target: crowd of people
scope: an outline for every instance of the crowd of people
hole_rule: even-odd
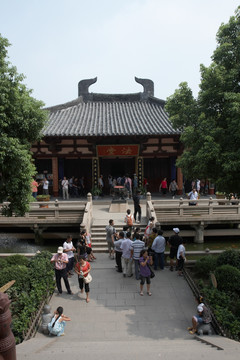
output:
[[[167,245],[170,250],[170,271],[174,271],[174,259],[175,261],[175,268],[178,272],[179,277],[183,275],[183,269],[186,258],[185,255],[185,241],[179,234],[179,228],[173,228],[173,234],[166,242],[162,229],[158,230],[155,226],[155,221],[154,216],[150,218],[144,232],[142,232],[139,226],[133,227],[134,217],[130,209],[128,209],[124,220],[125,222],[122,231],[117,232],[114,226],[114,220],[110,218],[109,223],[106,227],[106,239],[108,247],[109,257],[111,259],[115,259],[116,263],[116,271],[123,273],[123,277],[132,277],[134,272],[136,280],[140,280],[140,294],[143,295],[142,287],[145,282],[147,282],[147,293],[150,294],[150,280],[152,273],[149,265],[153,265],[153,270],[164,270],[165,264],[165,250]]]
[[[86,300],[87,304],[90,300],[89,295],[90,290],[89,287],[89,278],[91,267],[90,262],[96,260],[95,256],[92,249],[91,236],[92,235],[85,230],[82,230],[79,239],[75,248],[72,241],[72,236],[68,235],[66,240],[63,244],[63,246],[58,247],[57,253],[52,256],[51,261],[54,265],[55,271],[56,284],[58,291],[58,295],[62,294],[62,288],[61,279],[63,278],[68,295],[73,295],[70,286],[68,279],[74,275],[74,271],[78,275],[78,279],[79,287],[82,294],[84,285],[85,285]]]
[[[156,228],[154,216],[150,218],[144,231],[137,225],[134,226],[134,216],[128,208],[124,220],[125,224],[122,231],[117,232],[114,224],[114,220],[110,218],[109,223],[106,227],[106,239],[108,247],[109,258],[115,260],[116,264],[116,271],[123,274],[124,278],[135,276],[136,280],[140,281],[139,288],[139,292],[140,296],[144,296],[144,286],[146,283],[146,294],[152,297],[151,286],[151,279],[155,277],[155,271],[165,269],[165,248],[169,248],[170,265],[169,270],[172,271],[176,270],[179,276],[183,276],[183,270],[186,259],[185,241],[180,235],[180,228],[173,228],[173,233],[166,241],[162,230]],[[57,289],[59,294],[62,294],[62,290],[61,279],[63,278],[68,295],[72,293],[68,279],[76,273],[78,278],[78,283],[81,294],[85,291],[86,297],[86,302],[90,303],[90,283],[92,279],[90,274],[92,261],[96,260],[92,249],[91,236],[86,230],[82,230],[78,241],[75,248],[72,241],[72,236],[68,235],[66,241],[58,249],[57,253],[52,256],[51,262],[54,263]],[[58,307],[48,325],[49,334],[60,336],[64,334],[65,323],[71,319],[63,314],[63,307]],[[187,329],[193,335],[201,324],[207,324],[211,322],[211,317],[207,307],[204,304],[200,298],[197,309],[197,314],[192,317],[192,326]]]

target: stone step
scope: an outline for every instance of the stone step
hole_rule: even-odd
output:
[[[66,334],[64,338],[68,337],[68,341],[62,338],[52,337],[47,337],[43,339],[33,339],[17,346],[17,360],[43,360],[58,360],[63,357],[69,356],[73,360],[79,360],[80,356],[89,360],[104,359],[108,360],[113,359],[119,360],[126,359],[132,359],[145,360],[151,353],[151,358],[171,359],[176,358],[181,360],[192,359],[198,360],[204,358],[208,358],[212,360],[221,360],[226,359],[231,360],[236,359],[236,350],[234,353],[228,350],[227,355],[225,351],[219,351],[212,347],[192,339],[182,339],[167,340],[163,339],[153,340],[148,340],[145,338],[140,338],[139,341],[132,340],[130,335],[128,341],[117,341],[117,334],[112,333],[113,337],[107,341],[95,341],[93,335],[92,340],[89,333],[85,339],[84,333],[82,333],[83,338],[79,339],[79,334]]]

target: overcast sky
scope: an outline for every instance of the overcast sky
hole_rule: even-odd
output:
[[[132,93],[142,91],[143,87],[135,82],[134,77],[153,79],[155,87],[155,96],[164,100],[171,95],[182,81],[187,81],[196,97],[200,78],[199,68],[201,63],[207,66],[211,63],[211,56],[216,46],[216,34],[221,23],[226,23],[240,4],[240,0],[48,0],[0,0],[0,34],[9,40],[12,45],[9,49],[9,60],[22,73],[26,76],[25,83],[29,89],[33,89],[33,96],[49,106],[57,105],[78,98],[77,85],[80,80],[98,76],[98,82],[90,87],[90,92],[109,93]]]

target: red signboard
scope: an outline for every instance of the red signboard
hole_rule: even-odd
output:
[[[139,146],[137,145],[99,145],[98,144],[97,149],[98,156],[138,156],[139,150]]]

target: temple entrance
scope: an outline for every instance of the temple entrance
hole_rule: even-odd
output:
[[[99,161],[99,170],[100,174],[102,174],[104,178],[106,178],[110,175],[112,175],[112,177],[117,177],[129,174],[130,178],[135,172],[135,157],[128,157],[126,158],[110,158],[112,159],[106,158],[100,158]]]
[[[144,176],[147,180],[149,185],[148,187],[148,191],[153,192],[158,192],[159,190],[159,186],[164,177],[166,176],[168,185],[169,185],[172,178],[174,178],[175,177],[171,175],[171,163],[169,159],[170,158],[148,158],[144,159]]]

